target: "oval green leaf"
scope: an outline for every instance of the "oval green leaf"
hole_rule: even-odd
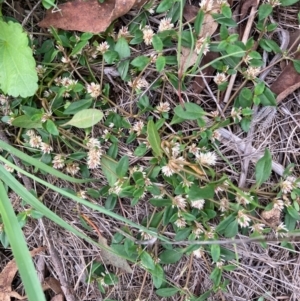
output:
[[[61,126],[65,126],[69,125],[74,126],[78,128],[87,128],[91,127],[99,122],[103,117],[103,112],[97,109],[85,109],[75,114],[71,120]]]

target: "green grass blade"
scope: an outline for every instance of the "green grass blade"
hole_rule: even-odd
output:
[[[17,167],[7,160],[0,156],[0,159],[9,166],[15,167],[15,170],[38,182],[43,185],[79,203],[92,209],[102,213],[115,219],[123,222],[133,227],[145,232],[162,240],[167,242],[171,242],[167,238],[154,232],[123,217],[113,212],[102,207],[80,198],[45,181]],[[29,204],[42,213],[48,218],[68,230],[74,233],[75,229],[61,219],[39,201],[18,182],[10,173],[6,173],[6,177],[2,173],[1,177],[6,184],[10,187],[29,203]],[[81,232],[78,232],[83,239],[87,239],[87,235],[83,237]],[[2,170],[6,170],[0,164],[0,175]],[[90,239],[89,238],[89,242],[96,243]]]
[[[92,179],[77,179],[69,176],[57,170],[38,160],[18,150],[12,146],[0,140],[0,148],[19,158],[24,161],[25,161],[34,166],[54,176],[70,182],[77,183],[84,183],[92,181],[95,181]],[[0,156],[0,161],[3,157]]]
[[[3,183],[0,180],[0,211],[4,225],[6,234],[7,234],[12,250],[23,283],[27,296],[30,301],[46,301],[45,297],[37,276],[35,268],[33,263],[22,232],[15,214],[10,201],[6,193]],[[6,174],[8,172],[5,170]]]

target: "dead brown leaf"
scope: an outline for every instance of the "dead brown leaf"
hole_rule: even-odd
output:
[[[57,294],[59,295],[55,295],[51,300],[52,301],[64,301],[64,297],[63,294]]]
[[[240,20],[243,20],[249,13],[249,11],[252,7],[257,8],[259,1],[257,0],[242,0],[240,6]]]
[[[209,36],[210,38],[214,34],[218,27],[218,24],[211,15],[215,13],[220,13],[221,5],[217,0],[214,0],[212,10],[205,13],[202,27],[198,38]],[[183,74],[188,68],[196,63],[198,56],[195,52],[188,48],[182,47],[181,52],[181,58],[180,63],[179,74]],[[190,5],[185,5],[184,11],[184,15],[185,19],[189,22],[193,22],[199,11],[199,7],[194,6]],[[195,93],[200,93],[205,87],[205,85],[202,77],[196,77],[193,83],[192,88]],[[201,59],[200,67],[208,63],[219,56],[215,53],[208,53]],[[209,66],[202,71],[207,75],[212,75],[215,69],[213,67]]]
[[[42,285],[44,291],[45,290],[51,289],[54,293],[58,294],[63,293],[60,282],[56,279],[53,277],[49,277],[45,279]]]
[[[18,270],[15,260],[11,260],[4,268],[1,273],[0,276],[0,301],[10,301],[12,296],[13,297],[19,300],[22,300],[28,298],[25,296],[23,297],[16,292],[12,291],[11,285],[16,273]],[[33,249],[30,253],[30,254],[33,258],[35,256],[46,249],[45,247],[39,247],[35,249]]]
[[[114,251],[108,246],[106,238],[102,237],[104,236],[99,236],[99,240],[98,238],[99,243],[105,246],[106,248],[104,249],[103,247],[101,250],[101,260],[102,260],[104,264],[109,264],[121,269],[126,272],[129,273],[133,273],[132,269],[131,268],[125,259],[114,253]]]
[[[300,75],[295,69],[292,62],[289,62],[283,69],[283,70],[276,80],[273,82],[270,88],[276,95],[277,93],[277,102],[280,102],[290,94],[294,92],[295,90],[299,88],[300,79]],[[290,35],[289,48],[292,47],[291,52],[295,52],[297,48],[299,43],[298,40],[300,31],[298,30],[291,34]],[[294,59],[299,60],[300,58],[300,54],[299,52],[295,55]]]
[[[51,26],[66,30],[74,30],[84,32],[99,33],[105,31],[112,22],[119,17],[125,14],[133,7],[137,0],[107,0],[103,3],[101,3],[97,0],[76,0],[59,5],[58,4],[59,11],[50,10],[47,11],[46,16],[39,24],[39,26],[47,28]]]
[[[183,15],[186,21],[192,23],[196,17],[199,11],[199,7],[192,5],[186,4],[184,8]]]
[[[202,76],[201,77],[197,76],[198,77],[195,77],[192,84],[192,88],[193,92],[197,94],[201,93],[206,86],[205,87],[205,82]],[[203,66],[207,64],[220,56],[219,55],[217,52],[209,52],[208,54],[204,56],[201,62],[200,66]],[[211,65],[202,70],[202,72],[205,77],[207,76],[206,81],[208,84],[211,80],[213,74],[215,70]]]

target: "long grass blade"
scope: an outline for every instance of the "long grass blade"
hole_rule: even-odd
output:
[[[27,296],[30,301],[46,301],[43,291],[39,282],[35,268],[33,263],[26,243],[21,229],[19,225],[18,221],[4,187],[3,182],[0,181],[0,211],[4,226],[5,231],[8,237],[16,263],[18,267],[19,271]],[[8,173],[5,169],[4,172]]]

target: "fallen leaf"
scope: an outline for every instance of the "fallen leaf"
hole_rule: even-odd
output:
[[[51,289],[55,294],[59,294],[63,293],[60,282],[56,279],[53,277],[49,277],[45,279],[42,285],[44,291],[45,290]]]
[[[277,78],[272,84],[270,87],[271,91],[278,95],[276,101],[279,102],[281,101],[296,90],[299,86],[300,79],[300,75],[295,69],[292,62],[289,62],[283,69],[283,70]],[[289,35],[290,39],[288,48],[289,48],[293,45],[291,52],[293,52],[297,49],[298,45],[298,43],[293,43],[298,39],[300,31],[299,30]],[[299,60],[300,58],[300,54],[299,52],[295,55],[294,59]]]
[[[253,7],[257,7],[259,3],[259,1],[255,0],[242,0],[240,6],[240,20],[242,21],[245,17],[249,15],[249,10]]]
[[[48,10],[44,19],[39,24],[39,26],[48,28],[51,26],[66,30],[74,30],[84,32],[99,33],[105,31],[112,22],[119,17],[127,13],[134,5],[137,0],[107,0],[103,3],[101,3],[97,0],[76,0],[71,2],[67,2],[58,6],[59,10]]]
[[[218,24],[211,15],[220,13],[221,9],[221,4],[216,0],[214,0],[213,3],[212,10],[205,13],[201,31],[198,38],[206,37],[207,36],[212,37],[218,27]],[[187,69],[195,64],[197,60],[198,56],[195,52],[188,48],[182,47],[181,52],[180,66],[179,70],[179,74],[183,74]],[[190,5],[185,5],[184,11],[184,15],[185,19],[189,22],[193,22],[197,15],[199,11],[199,7],[194,6]],[[205,87],[204,81],[202,77],[197,76],[193,82],[192,88],[195,93],[200,93]],[[219,56],[217,55],[219,54],[210,52],[201,58],[200,67],[208,63]],[[211,65],[202,71],[203,74],[208,75],[212,75],[215,69]],[[211,78],[208,78],[207,82],[210,82]]]
[[[105,250],[103,247],[101,250],[101,258],[104,264],[109,264],[121,269],[126,272],[129,273],[133,273],[133,272],[131,268],[125,259],[114,253],[114,250],[113,250],[108,246],[106,238],[102,237],[104,236],[99,236],[99,240],[98,238],[99,243],[105,246]]]
[[[16,273],[18,270],[15,260],[11,260],[4,268],[1,273],[0,276],[0,301],[10,301],[12,296],[13,297],[19,300],[22,300],[27,298],[26,296],[22,296],[20,295],[16,292],[12,291],[11,285]],[[35,256],[46,249],[45,247],[39,247],[35,249],[33,249],[30,253],[30,254],[33,258]]]
[[[59,295],[55,295],[51,300],[52,301],[64,301],[64,296],[61,294],[57,294]]]
[[[203,75],[205,78],[205,81],[202,76],[199,76],[195,77],[192,83],[192,88],[193,92],[197,94],[201,93],[206,86],[205,83],[206,80],[207,84],[208,82],[209,84],[212,79],[211,75],[212,76],[215,70],[215,68],[214,68],[210,65],[202,70]],[[207,64],[220,56],[219,55],[217,52],[209,52],[208,54],[204,56],[201,62],[200,66],[203,66]]]
[[[183,15],[186,21],[191,23],[194,22],[195,18],[196,18],[197,14],[199,11],[199,7],[192,5],[186,4],[184,7]]]

